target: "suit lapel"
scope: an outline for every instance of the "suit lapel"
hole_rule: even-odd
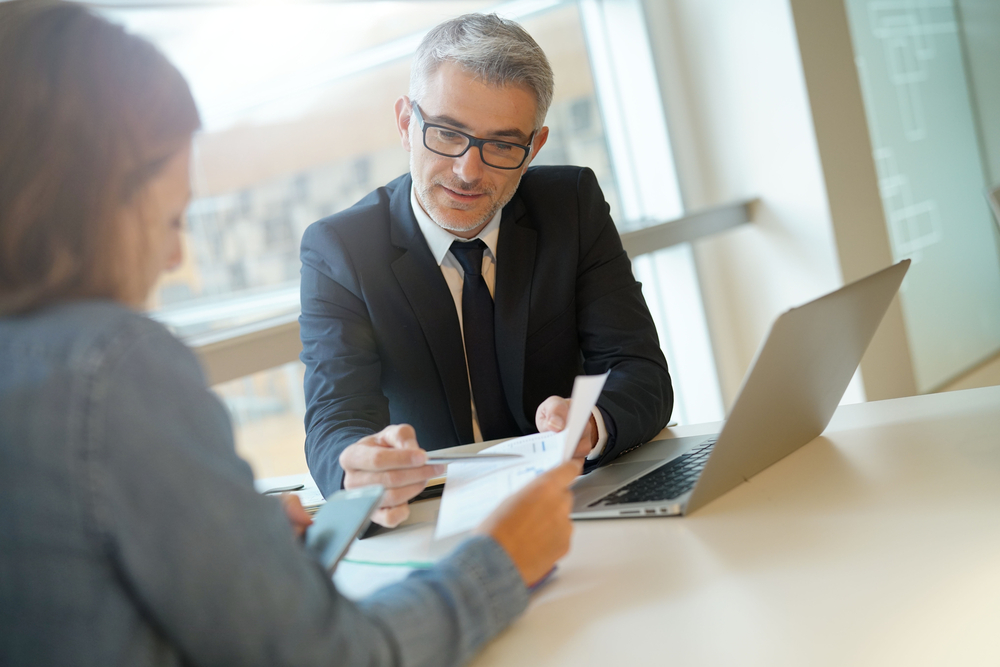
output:
[[[497,352],[505,395],[514,417],[523,433],[534,430],[534,415],[525,415],[523,405],[525,352],[532,278],[535,260],[537,233],[527,225],[526,209],[517,195],[503,210],[497,249],[497,269],[494,293],[495,325]]]
[[[460,444],[473,442],[471,399],[465,362],[462,352],[464,348],[453,298],[445,280],[429,249],[412,213],[409,199],[411,180],[408,175],[395,190],[390,201],[391,243],[405,251],[392,265],[392,269],[421,327],[440,375]]]

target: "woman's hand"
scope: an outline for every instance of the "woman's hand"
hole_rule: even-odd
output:
[[[490,535],[503,547],[518,569],[527,587],[535,584],[549,572],[558,560],[568,552],[573,528],[569,517],[574,498],[568,487],[582,471],[582,460],[573,459],[538,477],[517,493],[507,499],[476,529],[477,533]]]
[[[293,493],[285,493],[280,496],[281,503],[288,519],[291,524],[296,535],[299,539],[303,537],[307,529],[313,522],[311,517],[305,510],[302,505],[299,497]]]

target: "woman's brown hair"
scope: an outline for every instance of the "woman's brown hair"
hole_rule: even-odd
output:
[[[128,247],[124,239],[146,238],[145,230],[125,230],[119,210],[130,203],[199,126],[199,116],[186,81],[173,65],[149,43],[96,16],[80,5],[40,0],[0,1],[0,315],[23,312],[57,301],[88,298],[105,298],[134,303],[150,285],[136,285],[145,248]]]

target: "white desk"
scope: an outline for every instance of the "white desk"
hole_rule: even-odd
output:
[[[527,613],[477,657],[474,665],[768,665],[1000,665],[1000,386],[841,407],[824,435],[689,517],[577,522],[571,552],[561,563],[556,578],[536,595]],[[348,556],[435,557],[447,546],[430,542],[436,500],[418,506],[415,518],[405,529],[358,543]],[[338,584],[363,592],[375,567],[352,565],[338,573]],[[715,431],[717,425],[671,429],[675,437]]]

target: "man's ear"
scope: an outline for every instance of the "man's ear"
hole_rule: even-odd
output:
[[[409,128],[412,117],[412,110],[408,96],[402,96],[396,102],[394,107],[395,111],[397,131],[400,135],[402,147],[409,152],[411,148],[409,132]]]
[[[532,151],[525,165],[525,169],[529,166],[531,162],[546,142],[549,134],[549,129],[547,126],[543,126],[535,134],[532,140]]]

